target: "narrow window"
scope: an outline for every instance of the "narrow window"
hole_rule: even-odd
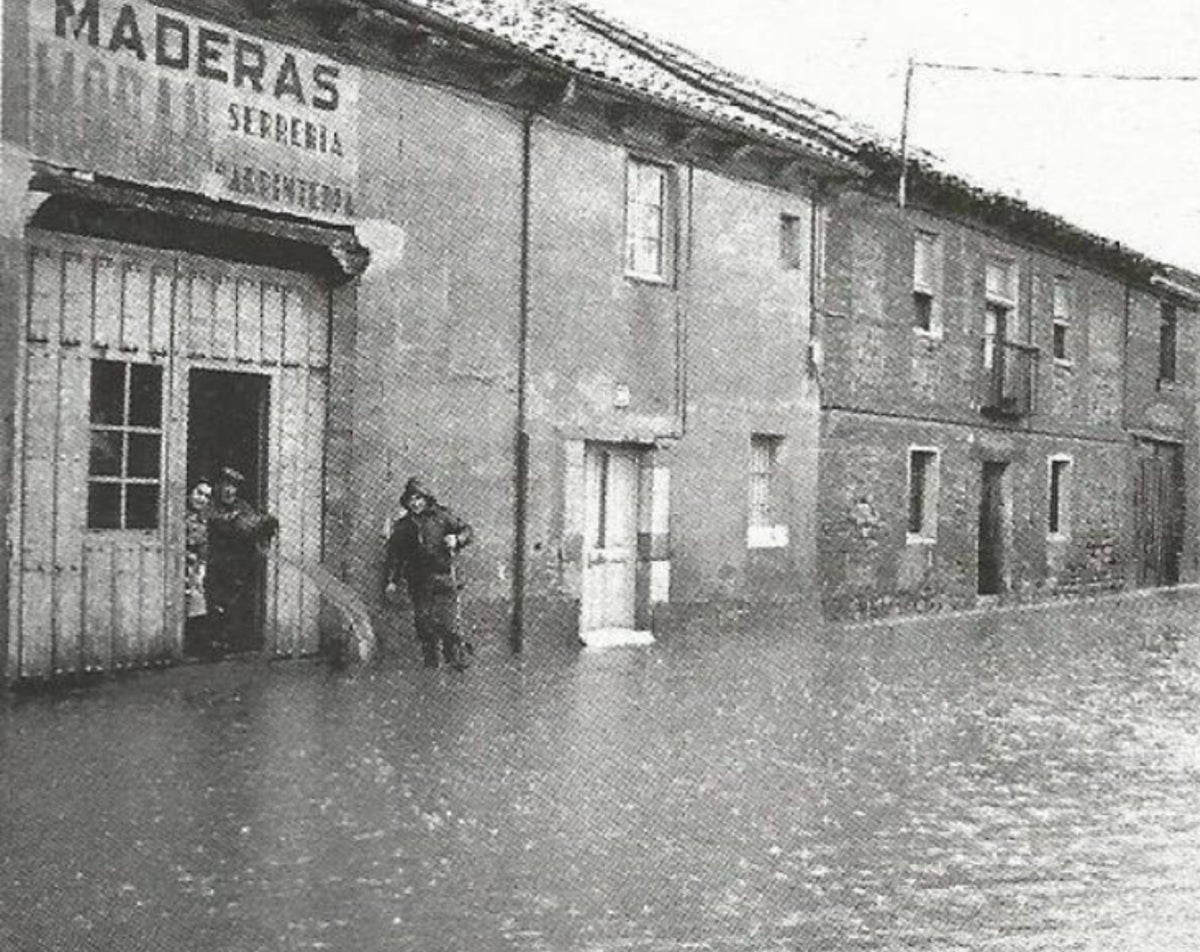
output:
[[[788,270],[798,270],[804,267],[804,222],[797,216],[785,213],[780,216],[780,259],[782,267]]]
[[[749,484],[749,520],[751,526],[769,526],[775,524],[772,500],[778,438],[769,436],[755,435],[751,437]]]
[[[1175,382],[1176,376],[1177,311],[1174,302],[1162,301],[1160,307],[1159,350],[1159,381],[1170,383]]]
[[[162,410],[162,368],[157,366],[94,359],[91,364],[90,441],[88,491],[88,527],[92,529],[154,529],[158,527],[161,476]]]
[[[1070,303],[1070,286],[1068,280],[1061,278],[1055,278],[1053,288],[1052,316],[1053,320],[1053,358],[1060,362],[1069,362],[1068,338],[1071,314]]]
[[[630,158],[627,168],[626,216],[626,271],[633,276],[662,280],[666,273],[667,214],[669,171],[666,167]]]
[[[1065,536],[1069,529],[1069,477],[1071,462],[1070,457],[1052,457],[1049,462],[1048,513],[1048,533],[1053,536]]]
[[[939,243],[936,235],[918,231],[914,237],[913,252],[913,325],[916,330],[932,334],[937,333],[940,329],[936,313],[937,286]]]
[[[774,435],[753,434],[750,440],[748,483],[748,545],[752,548],[780,547],[788,545],[788,529],[780,516],[778,476],[782,439]]]
[[[937,537],[938,452],[934,449],[914,448],[909,453],[908,488],[908,541],[931,541]]]
[[[987,263],[985,277],[985,295],[986,299],[984,321],[983,360],[984,366],[989,369],[996,366],[996,349],[1012,338],[1015,329],[1014,324],[1016,296],[1016,268],[1011,262],[994,262]]]

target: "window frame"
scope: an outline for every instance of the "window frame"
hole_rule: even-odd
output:
[[[912,254],[912,329],[916,335],[936,340],[943,338],[944,330],[941,312],[941,292],[942,252],[941,236],[937,233],[917,228],[913,233]],[[927,249],[927,264],[929,273],[922,275],[918,266],[918,249],[923,246]],[[916,318],[922,311],[923,307],[928,309],[928,326],[922,326]]]
[[[784,437],[776,433],[755,432],[750,434],[747,463],[747,547],[752,549],[767,548],[783,548],[789,544],[788,524],[780,521],[779,504],[780,491],[779,486],[780,464],[783,458]],[[766,491],[766,505],[762,510],[755,507],[755,480],[757,476],[765,477]],[[767,463],[765,472],[759,473],[756,467],[758,456],[756,449],[760,446],[765,446]],[[764,514],[764,521],[756,521],[756,515],[760,512]]]
[[[627,279],[656,284],[670,284],[674,266],[674,166],[630,152],[626,157],[625,170],[625,193],[623,251],[623,270]],[[639,260],[634,250],[640,243],[649,240],[640,230],[641,210],[651,206],[638,198],[641,184],[636,175],[639,170],[653,170],[659,175],[659,189],[657,251],[657,271],[643,270],[638,266]]]
[[[807,244],[805,240],[805,229],[811,227],[811,221],[806,222],[803,216],[787,211],[781,211],[779,217],[779,255],[781,268],[786,271],[800,271],[811,264],[811,247],[807,257],[804,253]]]
[[[1071,539],[1072,508],[1072,491],[1074,460],[1070,454],[1053,454],[1047,458],[1047,508],[1046,531],[1048,539],[1054,541],[1065,541]],[[1056,485],[1056,474],[1062,474],[1058,480]]]
[[[1159,302],[1158,345],[1158,360],[1157,381],[1160,387],[1174,387],[1178,381],[1178,314],[1179,308],[1177,302],[1163,298]],[[1170,340],[1169,350],[1165,344]],[[1171,328],[1168,335],[1167,327]]]
[[[910,545],[936,545],[939,525],[940,471],[941,451],[935,446],[913,445],[908,448],[906,460],[906,499],[907,503],[906,522],[906,543]],[[913,528],[916,497],[914,493],[914,461],[919,457],[929,461],[922,467],[921,524],[916,532]]]
[[[1002,344],[1014,341],[1011,332],[1019,322],[1018,302],[1020,281],[1019,269],[1015,259],[990,256],[984,261],[984,286],[983,367],[991,371],[995,366],[995,353],[998,342]],[[989,280],[991,268],[1002,268],[1006,273],[1005,287],[1002,293],[992,290]],[[999,327],[994,327],[990,334],[988,330],[988,320],[994,313],[1003,318],[1003,334],[999,333]]]
[[[164,454],[165,428],[166,372],[162,364],[94,357],[90,359],[87,431],[89,444],[86,483],[85,525],[88,533],[115,532],[124,533],[135,532],[155,534],[161,530],[163,522]],[[94,419],[96,404],[94,386],[98,364],[121,368],[122,386],[121,423],[103,423]],[[158,380],[157,426],[152,426],[132,423],[133,381],[135,368],[146,368],[156,372]],[[97,433],[115,434],[120,438],[121,452],[120,471],[116,475],[93,472],[92,450],[94,438]],[[134,436],[153,436],[156,440],[157,454],[157,473],[154,477],[129,475],[130,447]],[[156,491],[154,526],[129,526],[129,490],[130,486],[153,486]],[[118,486],[118,525],[94,526],[92,514],[92,486]]]
[[[1051,315],[1052,321],[1051,354],[1055,365],[1068,367],[1074,365],[1069,342],[1073,310],[1072,303],[1072,282],[1068,276],[1058,275],[1053,278],[1051,297]],[[1063,352],[1061,356],[1058,352],[1059,328],[1062,328]]]

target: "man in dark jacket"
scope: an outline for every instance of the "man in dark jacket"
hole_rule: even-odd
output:
[[[221,471],[207,519],[209,558],[206,580],[206,596],[212,623],[213,651],[217,654],[252,646],[254,621],[261,587],[262,552],[279,529],[276,517],[259,513],[239,494],[245,477],[230,467]]]
[[[440,650],[442,660],[460,670],[466,667],[464,644],[459,630],[458,587],[454,564],[454,554],[474,539],[471,527],[438,502],[416,477],[407,481],[401,500],[406,513],[396,524],[388,541],[384,577],[385,595],[393,592],[401,578],[405,579],[413,606],[416,631],[426,667],[438,667]]]

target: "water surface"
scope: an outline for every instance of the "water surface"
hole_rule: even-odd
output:
[[[724,633],[534,667],[517,661],[480,665],[465,675],[415,668],[414,652],[341,673],[313,663],[231,663],[123,678],[79,691],[10,701],[0,709],[0,948],[7,950],[673,950],[1194,950],[1200,931],[1200,596],[1174,596],[868,627]]]

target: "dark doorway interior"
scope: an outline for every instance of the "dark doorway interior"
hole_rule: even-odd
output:
[[[246,477],[240,495],[258,510],[267,497],[267,442],[269,403],[269,378],[260,374],[207,370],[191,370],[189,377],[188,438],[188,489],[202,479],[215,482],[223,467],[233,467]],[[201,641],[197,653],[257,651],[262,648],[265,610],[261,565],[248,588],[248,596],[218,632],[212,618],[191,641]]]
[[[1135,503],[1139,557],[1139,583],[1143,586],[1176,585],[1180,579],[1180,559],[1183,537],[1184,503],[1182,446],[1151,440],[1140,440],[1137,446],[1136,498]]]
[[[222,467],[234,467],[246,477],[242,495],[257,508],[266,496],[266,440],[269,382],[268,378],[259,374],[206,370],[191,370],[189,380],[188,486],[203,478],[215,481]]]
[[[979,520],[978,547],[978,592],[982,595],[1001,594],[1005,589],[1005,517],[1004,478],[1008,464],[997,462],[984,462],[982,472]]]

